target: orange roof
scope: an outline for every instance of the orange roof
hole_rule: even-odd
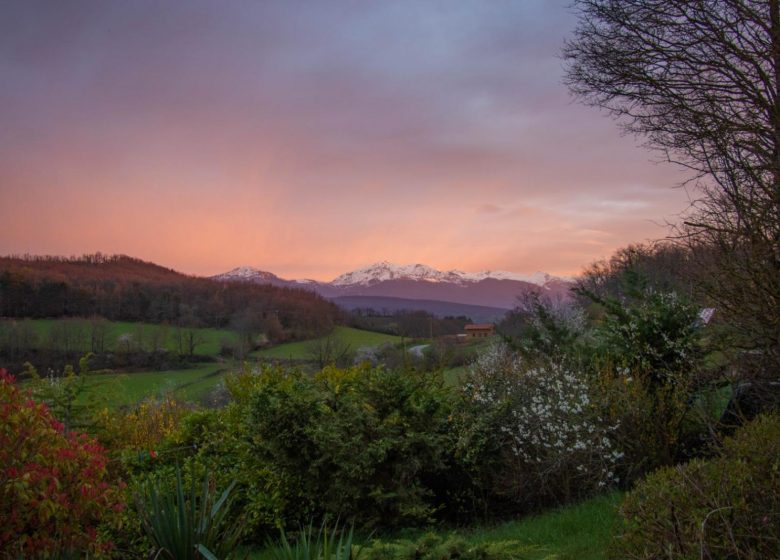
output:
[[[495,328],[495,325],[491,323],[487,323],[483,324],[469,324],[465,326],[465,330],[491,330]]]

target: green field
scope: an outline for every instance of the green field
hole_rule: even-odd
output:
[[[145,398],[171,392],[176,397],[186,401],[198,401],[219,384],[225,374],[230,369],[226,364],[208,363],[190,369],[154,372],[144,372],[121,374],[94,374],[87,376],[87,388],[81,398],[92,400],[110,408],[137,403]]]
[[[145,323],[137,323],[114,321],[106,321],[105,343],[108,350],[112,351],[116,349],[119,337],[125,334],[129,334],[135,343],[141,342],[142,347],[149,347],[155,338],[167,349],[174,352],[178,352],[177,333],[177,327]],[[234,332],[224,329],[202,328],[186,330],[194,330],[201,341],[195,348],[196,354],[207,355],[218,355],[220,348],[220,342],[224,339],[233,340],[236,336]],[[46,346],[51,336],[52,327],[64,320],[52,319],[34,319],[29,321],[37,334],[40,346]],[[91,324],[90,319],[71,319],[66,321],[75,329],[80,329],[82,341],[79,345],[84,352],[91,350],[90,344]]]
[[[352,351],[362,347],[377,346],[384,344],[394,344],[402,342],[402,338],[398,336],[340,326],[335,328],[332,334],[340,342],[348,344]],[[252,356],[261,358],[282,359],[305,360],[309,358],[309,348],[320,339],[312,340],[288,343],[255,352]]]

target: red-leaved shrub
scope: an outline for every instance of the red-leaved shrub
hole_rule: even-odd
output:
[[[13,377],[0,368],[0,519],[4,520],[0,527],[0,556],[17,557],[32,557],[70,551],[89,551],[94,556],[107,551],[112,546],[98,535],[98,524],[123,507],[118,489],[106,481],[107,453],[92,438],[80,433],[65,433],[63,425],[54,418],[44,403],[37,402],[13,384]]]

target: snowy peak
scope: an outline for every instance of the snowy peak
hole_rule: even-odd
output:
[[[278,280],[277,276],[269,272],[260,270],[256,268],[248,266],[242,266],[233,269],[227,272],[212,277],[212,279],[220,281],[235,281],[258,282]]]
[[[450,278],[444,273],[426,265],[420,264],[398,265],[385,261],[343,274],[332,281],[330,285],[339,286],[362,285],[371,285],[385,281],[403,279],[434,282],[451,281],[456,281],[458,278]]]
[[[503,271],[485,271],[473,273],[469,273],[457,270],[440,271],[429,266],[421,264],[399,265],[383,261],[339,276],[330,283],[334,286],[370,286],[382,282],[392,280],[407,280],[440,283],[444,282],[462,285],[480,282],[487,279],[520,281],[542,286],[548,282],[557,279],[548,274],[540,272],[530,275],[526,275]]]

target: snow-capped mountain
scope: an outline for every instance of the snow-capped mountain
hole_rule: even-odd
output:
[[[527,275],[503,271],[485,271],[474,273],[469,273],[458,270],[440,271],[429,266],[421,264],[397,265],[384,261],[343,274],[329,283],[334,286],[353,286],[358,285],[365,286],[391,280],[408,280],[432,282],[442,282],[458,284],[474,283],[488,279],[503,280],[513,280],[543,286],[548,282],[557,278],[543,272]]]
[[[318,284],[318,281],[310,279],[301,279],[289,280],[283,279],[270,272],[261,270],[250,266],[241,266],[224,273],[210,277],[211,279],[219,281],[246,281],[258,283],[272,283],[280,285],[288,285],[292,286],[312,284]]]
[[[224,273],[211,277],[212,279],[220,281],[245,281],[261,283],[271,283],[276,280],[283,281],[272,273],[249,266],[241,266]]]
[[[328,298],[351,296],[437,301],[509,309],[515,306],[518,297],[530,291],[542,291],[566,296],[572,280],[553,276],[540,272],[529,275],[500,271],[486,271],[470,273],[457,270],[441,271],[423,264],[398,265],[384,261],[340,275],[331,282],[320,282],[312,280],[285,280],[271,273],[251,267],[240,267],[212,278],[221,281],[244,281],[313,290]]]

